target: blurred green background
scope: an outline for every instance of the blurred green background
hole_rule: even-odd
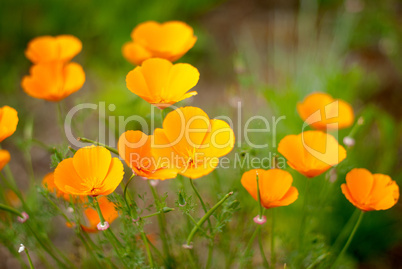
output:
[[[179,62],[189,62],[200,70],[201,78],[195,89],[200,94],[182,103],[201,107],[212,117],[223,115],[236,119],[238,102],[242,102],[243,122],[253,115],[287,117],[277,127],[276,142],[288,134],[301,133],[302,121],[296,113],[296,104],[312,91],[322,91],[352,103],[357,116],[363,116],[366,122],[356,133],[356,146],[348,151],[348,159],[338,167],[338,178],[328,189],[324,189],[326,176],[316,177],[310,200],[309,213],[314,216],[309,223],[312,253],[306,259],[307,265],[326,251],[355,209],[342,195],[339,187],[348,171],[355,167],[364,167],[376,173],[387,173],[402,187],[402,105],[402,2],[397,0],[373,1],[354,0],[286,1],[253,0],[247,1],[236,0],[218,1],[210,0],[130,1],[2,0],[0,4],[0,106],[9,105],[17,109],[20,116],[19,128],[14,138],[5,141],[3,147],[11,151],[13,158],[11,165],[17,171],[20,187],[24,189],[27,176],[22,152],[27,131],[34,122],[33,137],[52,145],[62,141],[56,124],[56,104],[30,98],[20,88],[21,77],[28,74],[30,63],[23,54],[27,44],[35,36],[69,34],[77,36],[83,43],[83,51],[73,60],[81,64],[86,72],[87,80],[82,90],[63,101],[65,111],[77,104],[104,101],[117,107],[115,111],[109,111],[107,116],[149,115],[150,106],[125,88],[125,75],[134,67],[122,57],[121,46],[130,39],[130,32],[138,23],[148,20],[164,21],[181,20],[191,25],[198,37],[197,43]],[[402,268],[402,206],[399,202],[393,209],[383,212],[371,212],[366,215],[345,259],[352,268]],[[244,233],[240,236],[231,236],[235,242],[246,242],[254,227],[246,227],[257,212],[256,204],[240,185],[241,170],[237,168],[232,170],[218,169],[224,191],[238,189],[241,208],[227,229],[234,232],[242,226]],[[294,252],[291,230],[302,205],[298,200],[294,205],[278,210],[280,245],[283,251],[279,256],[280,262],[291,262]],[[76,133],[97,140],[97,112],[76,118]],[[33,163],[38,180],[50,170],[48,153],[38,148],[32,148]],[[265,150],[256,150],[244,145],[234,151],[261,157],[277,152],[275,143]],[[211,175],[197,181],[204,193],[215,187],[215,176]],[[296,184],[303,196],[304,178],[293,172]],[[272,134],[253,136],[254,142],[272,141]],[[236,244],[223,247],[221,255],[227,250],[235,252]],[[264,128],[262,122],[254,121],[251,126],[255,128]],[[351,129],[339,132],[340,141]],[[132,122],[126,129],[140,128]],[[211,194],[206,194],[207,199],[216,200]]]

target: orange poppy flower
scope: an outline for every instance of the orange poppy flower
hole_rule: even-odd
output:
[[[258,172],[259,180],[259,185],[261,202],[262,206],[268,209],[271,208],[283,206],[286,206],[294,202],[298,197],[298,190],[292,185],[293,179],[290,173],[284,170],[278,169],[262,170],[264,169],[254,169],[244,173],[241,179],[241,182],[243,186],[250,194],[258,202],[257,184],[256,177]]]
[[[79,53],[82,49],[82,45],[81,41],[77,38],[71,35],[60,35],[55,37],[49,36],[43,36],[35,38],[29,42],[28,46],[25,52],[26,57],[35,64],[42,63],[47,63],[55,61],[65,62],[69,61]]]
[[[159,23],[154,21],[150,21],[139,24],[132,32],[131,35],[133,41],[127,43],[122,47],[123,56],[130,62],[136,65],[140,65],[144,60],[157,57],[166,59],[173,62],[180,58],[189,50],[193,47],[197,39],[194,35],[193,30],[189,25],[179,21],[171,21],[163,23]]]
[[[158,179],[163,180],[177,177],[177,169],[167,169],[163,167],[164,164],[156,161],[151,151],[151,146],[152,136],[148,136],[140,131],[127,131],[120,136],[118,143],[118,150],[121,157],[126,163],[133,171],[137,175],[150,179]]]
[[[390,208],[396,204],[399,198],[399,188],[395,181],[392,180],[389,176],[382,174],[373,174],[366,169],[359,168],[355,168],[346,175],[346,184],[341,185],[342,192],[349,201],[356,207],[364,211],[381,210],[385,210]]]
[[[1,142],[5,139],[13,134],[16,130],[19,119],[18,120],[18,115],[17,111],[13,108],[8,106],[4,106],[0,108],[0,142]]]
[[[103,196],[99,198],[98,199],[99,206],[100,208],[103,216],[106,222],[107,221],[110,225],[119,216],[114,203],[109,201],[106,196]],[[92,233],[98,232],[97,226],[100,222],[100,219],[98,214],[96,210],[92,208],[89,207],[84,210],[84,214],[88,222],[88,226],[84,225],[81,225],[81,227],[85,232]]]
[[[303,102],[297,103],[297,110],[299,114],[303,121],[304,121],[316,129],[322,130],[331,129],[339,129],[346,128],[352,125],[354,121],[354,113],[351,105],[344,101],[339,99],[333,99],[329,94],[323,93],[313,93],[306,97]]]
[[[126,84],[128,89],[146,101],[160,108],[165,108],[175,103],[190,97],[196,95],[197,91],[187,92],[197,84],[199,79],[199,73],[196,68],[188,64],[179,63],[174,65],[166,59],[154,58],[144,61],[143,66],[138,66],[133,70],[129,72],[126,78]]]
[[[10,153],[6,150],[0,150],[0,171],[9,163],[11,156],[10,158]]]
[[[333,166],[336,165],[346,158],[346,151],[337,141],[332,135],[319,131],[307,131],[297,135],[289,135],[283,138],[279,143],[278,150],[287,160],[288,165],[302,174],[308,177],[314,177],[323,173]]]
[[[53,62],[49,63],[33,65],[30,70],[30,75],[23,78],[21,85],[25,92],[32,97],[49,101],[59,101],[67,97],[71,94],[79,90],[83,85],[85,81],[85,74],[81,66],[76,63],[69,63],[65,64],[61,62]]]
[[[54,182],[54,172],[51,172],[46,175],[45,176],[42,181],[42,185],[51,192],[56,194],[56,197],[61,197],[65,200],[69,202],[71,197],[74,201],[86,202],[86,196],[77,196],[66,193],[63,192],[58,189]]]
[[[202,109],[194,107],[184,107],[171,112],[166,116],[163,122],[163,129],[155,129],[154,135],[155,143],[151,146],[156,160],[170,160],[169,168],[178,169],[180,174],[194,179],[205,175],[213,171],[219,163],[219,158],[229,153],[233,148],[235,139],[233,131],[227,123],[221,120],[214,119],[210,120],[208,116]]]
[[[66,159],[59,163],[55,171],[54,182],[58,189],[65,193],[75,195],[88,195],[92,196],[107,195],[114,191],[123,179],[124,172],[123,165],[118,158],[112,158],[110,153],[106,148],[98,146],[92,146],[79,149],[75,154],[73,158]]]

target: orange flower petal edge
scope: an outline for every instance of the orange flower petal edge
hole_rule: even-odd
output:
[[[278,146],[278,150],[287,160],[289,166],[309,178],[317,176],[321,174],[342,161],[346,158],[346,151],[332,135],[319,131],[306,131],[298,135],[289,135],[284,137],[280,142]]]
[[[19,120],[17,111],[13,108],[8,106],[4,106],[0,108],[0,142],[9,137],[16,131],[18,123]]]
[[[384,210],[388,209],[394,206],[399,199],[399,186],[389,176],[382,174],[373,174],[366,169],[360,168],[354,168],[346,176],[346,185],[345,183],[341,185],[342,192],[349,201],[356,207],[363,211]]]
[[[177,177],[178,170],[174,169],[170,169],[163,167],[169,165],[169,162],[165,163],[164,164],[161,160],[157,160],[153,155],[151,149],[151,143],[153,140],[153,136],[148,136],[140,131],[127,131],[120,136],[118,143],[118,149],[120,156],[133,171],[137,175],[149,179],[156,179],[163,180]]]
[[[0,171],[8,164],[11,158],[10,153],[6,150],[0,150]]]
[[[354,121],[354,113],[351,105],[344,101],[339,99],[333,99],[329,94],[323,93],[312,93],[305,98],[304,101],[297,104],[297,110],[299,114],[303,121],[304,121],[314,128],[320,130],[328,130],[341,129],[346,128],[352,125]]]
[[[256,201],[258,201],[257,184],[256,176],[258,172],[259,180],[259,185],[261,201],[262,206],[268,209],[271,208],[283,206],[287,206],[297,200],[298,196],[298,190],[292,186],[293,179],[290,173],[284,170],[278,169],[262,170],[264,169],[254,169],[244,173],[241,179],[241,183],[244,187]]]
[[[49,36],[42,36],[35,38],[29,42],[28,46],[25,52],[26,57],[30,60],[35,64],[42,63],[47,63],[56,61],[61,62],[65,62],[69,61],[79,53],[82,49],[82,45],[81,41],[77,38],[71,35],[60,35],[55,37]]]
[[[174,62],[180,58],[189,50],[193,47],[197,39],[194,35],[193,29],[190,26],[183,22],[177,21],[171,21],[160,23],[153,21],[147,21],[136,26],[132,32],[131,35],[133,41],[125,44],[122,49],[123,55],[128,61],[139,66],[145,60],[151,58],[162,58]]]
[[[49,101],[57,102],[80,90],[85,82],[85,73],[81,65],[74,63],[50,62],[52,63],[44,63],[35,65],[31,67],[29,76],[25,76],[22,80],[21,85],[25,92],[32,97]]]
[[[106,148],[98,146],[91,146],[79,149],[75,154],[73,158],[66,159],[59,163],[55,171],[55,176],[54,181],[58,189],[65,193],[76,195],[88,195],[92,196],[107,195],[114,191],[123,179],[124,171],[122,162],[117,158],[112,158],[110,153]]]
[[[170,160],[170,164],[168,168],[177,169],[181,175],[195,179],[208,174],[216,168],[219,162],[219,158],[227,154],[233,149],[235,140],[233,131],[227,123],[221,120],[211,119],[208,116],[202,109],[194,107],[179,108],[169,113],[164,120],[162,129],[156,129],[153,136],[155,140],[151,147],[153,154],[157,160]]]
[[[200,74],[196,68],[188,64],[181,63],[177,64],[173,64],[167,60],[158,58],[153,58],[144,61],[142,65],[129,72],[126,78],[126,84],[128,89],[149,103],[154,105],[162,109],[167,107],[175,103],[195,95],[198,93],[194,91],[187,92],[198,83]]]
[[[58,189],[54,181],[54,172],[49,172],[51,173],[46,174],[43,179],[42,182],[43,187],[45,187],[48,191],[56,194],[56,197],[60,197],[67,201],[80,202],[86,202],[86,196],[78,196],[65,193]]]

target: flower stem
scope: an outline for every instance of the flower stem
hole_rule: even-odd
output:
[[[192,240],[198,229],[199,226],[200,228],[203,224],[217,209],[221,205],[234,193],[232,192],[230,192],[227,194],[216,204],[198,221],[197,225],[194,226],[187,239],[186,244],[189,245],[191,244]]]
[[[261,195],[259,185],[259,176],[257,171],[256,176],[257,188],[257,192],[259,207],[259,217],[260,219],[263,218],[263,210],[261,202]]]
[[[189,178],[190,184],[193,190],[197,196],[201,204],[205,214],[206,213],[208,212],[208,211],[206,206],[200,194],[196,188],[194,184],[193,179]],[[208,224],[210,232],[212,233],[212,225],[209,218],[206,220],[208,220]]]
[[[110,151],[111,152],[117,155],[119,155],[119,154],[117,150],[117,149],[111,147],[105,144],[97,142],[97,141],[92,140],[85,138],[81,137],[79,138],[78,139],[78,140],[85,143],[89,143],[104,147]]]
[[[171,258],[169,249],[169,245],[168,240],[166,234],[166,228],[164,214],[158,214],[158,219],[160,231],[160,236],[162,241],[163,251],[165,256],[166,256],[168,264],[166,265],[169,265],[171,261]],[[151,185],[149,180],[148,179],[148,183],[150,187],[152,193],[156,204],[158,208],[160,201],[160,199],[154,187]]]
[[[267,260],[265,254],[263,247],[262,241],[261,228],[258,233],[258,242],[261,255],[263,262],[264,267],[267,269],[269,268],[269,265]],[[271,257],[272,259],[272,256]]]
[[[332,268],[335,268],[335,266],[339,261],[342,256],[343,256],[350,244],[353,239],[354,236],[363,218],[364,212],[365,211],[361,211],[359,215],[358,219],[345,245],[341,251],[332,265],[331,269]]]
[[[300,250],[305,240],[304,239],[305,225],[307,212],[306,212],[309,188],[310,184],[310,178],[309,180],[307,177],[305,186],[303,204],[301,214],[302,214],[301,219],[299,233],[299,242],[298,244]]]
[[[29,263],[31,269],[35,268],[34,267],[30,256],[29,252],[27,248],[24,249],[26,250],[24,250],[27,256]]]
[[[150,267],[153,268],[154,268],[154,264],[152,256],[148,242],[146,236],[145,232],[142,229],[141,234],[141,236],[144,243],[148,259]]]

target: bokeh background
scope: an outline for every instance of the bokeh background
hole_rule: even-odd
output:
[[[150,105],[128,91],[125,85],[125,76],[134,67],[123,58],[120,47],[130,39],[130,32],[138,23],[149,20],[163,21],[182,20],[191,25],[198,37],[197,44],[178,62],[187,62],[197,67],[202,75],[195,89],[200,94],[180,104],[199,106],[212,117],[225,115],[237,122],[237,104],[241,101],[243,122],[254,115],[286,117],[277,127],[276,142],[287,134],[299,134],[303,123],[296,111],[296,104],[311,92],[322,91],[352,103],[357,117],[364,116],[365,124],[356,132],[356,146],[348,151],[348,159],[337,168],[338,178],[328,189],[324,188],[327,177],[323,176],[314,179],[314,190],[310,192],[308,213],[315,216],[308,223],[308,233],[312,251],[307,259],[313,261],[327,251],[355,209],[342,195],[339,188],[350,168],[363,167],[375,172],[388,174],[402,187],[402,2],[398,0],[371,1],[357,0],[280,1],[272,0],[169,0],[129,1],[1,0],[0,8],[0,106],[9,105],[18,109],[20,121],[17,133],[1,145],[12,153],[11,167],[22,190],[29,193],[28,182],[27,155],[31,154],[37,184],[50,169],[50,154],[35,144],[32,139],[54,146],[62,141],[57,121],[56,104],[34,99],[25,94],[20,85],[21,78],[29,72],[30,63],[23,55],[29,39],[42,35],[73,34],[83,42],[83,51],[73,59],[84,67],[87,79],[83,88],[62,102],[65,111],[78,104],[104,102],[117,105],[103,120],[108,127],[109,116],[141,115],[149,119]],[[346,268],[402,268],[402,207],[400,201],[393,209],[383,212],[367,213],[345,259]],[[257,214],[256,204],[240,185],[241,169],[219,169],[216,174],[197,180],[200,190],[212,204],[217,198],[212,190],[223,193],[235,189],[242,206],[226,229],[232,230],[231,243],[223,245],[216,255],[216,266],[231,268],[230,261],[224,260],[224,252],[236,253],[236,249],[247,242],[252,231],[251,218]],[[290,262],[295,254],[292,228],[301,208],[301,200],[293,205],[282,209],[278,212],[279,262]],[[75,135],[98,140],[98,112],[88,110],[74,118]],[[57,219],[48,225],[57,245],[69,249],[73,247],[68,243],[69,231],[57,231]],[[244,144],[233,152],[261,157],[276,153],[276,145],[272,143],[268,149],[256,150]],[[0,264],[0,268],[18,268],[3,246],[0,250],[0,260],[10,261]],[[176,184],[164,182],[160,186],[172,194],[169,198],[174,204]],[[255,144],[273,140],[271,134],[251,136]],[[304,178],[292,171],[297,187],[303,192]],[[252,128],[266,128],[261,122],[253,121]],[[141,192],[142,181],[137,181],[133,188]],[[133,122],[127,125],[127,129],[141,128]],[[338,133],[341,139],[349,133],[349,129]],[[3,240],[3,244],[15,244]]]

